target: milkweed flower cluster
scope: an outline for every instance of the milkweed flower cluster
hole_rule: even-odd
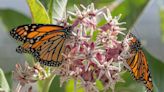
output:
[[[121,54],[124,52],[125,48],[123,42],[126,42],[123,40],[118,40],[118,36],[121,35],[125,35],[123,31],[127,29],[121,27],[119,26],[126,23],[122,22],[123,23],[118,22],[121,16],[119,16],[112,18],[108,9],[107,8],[107,13],[108,14],[104,13],[104,9],[100,9],[100,10],[95,9],[93,4],[92,4],[87,7],[80,5],[83,10],[81,10],[75,6],[75,12],[68,12],[70,17],[71,16],[70,20],[72,21],[73,36],[72,36],[67,40],[66,47],[66,51],[67,52],[63,53],[64,59],[63,64],[58,68],[54,70],[55,74],[60,76],[61,87],[63,85],[62,84],[70,79],[74,79],[75,83],[75,89],[77,85],[78,84],[82,84],[81,85],[85,90],[85,92],[98,92],[98,90],[96,86],[96,80],[101,81],[104,87],[104,91],[110,88],[114,91],[114,87],[117,81],[123,81],[120,76],[122,62],[126,60],[124,58]],[[98,26],[98,24],[102,15],[107,22],[105,25]]]
[[[70,25],[71,25],[72,30],[72,35],[67,40],[65,45],[66,49],[65,53],[62,53],[62,54],[64,58],[62,65],[56,68],[52,69],[51,73],[47,74],[44,68],[37,64],[32,67],[27,66],[29,65],[25,65],[25,69],[23,69],[20,65],[16,65],[16,71],[13,73],[16,75],[16,79],[19,80],[20,85],[24,86],[26,84],[35,82],[38,80],[42,80],[51,75],[48,74],[52,74],[59,75],[60,77],[60,86],[62,86],[64,82],[66,82],[72,78],[75,82],[75,89],[77,88],[76,86],[80,84],[85,90],[85,92],[97,92],[99,91],[96,85],[96,81],[100,81],[104,87],[104,91],[108,90],[110,88],[114,91],[115,84],[118,82],[123,82],[123,79],[119,76],[122,71],[122,66],[124,61],[126,61],[126,60],[125,56],[128,51],[129,47],[128,46],[128,42],[129,40],[125,38],[126,39],[120,40],[118,39],[119,35],[123,35],[126,36],[124,32],[125,28],[121,28],[120,26],[126,23],[124,22],[119,23],[119,20],[121,16],[112,17],[109,10],[102,9],[98,10],[94,8],[94,4],[92,4],[86,7],[82,5],[80,5],[82,9],[81,11],[77,6],[73,6],[75,7],[75,12],[68,12],[69,16],[69,18],[64,20],[59,20],[58,19],[57,24]],[[99,26],[99,22],[103,19],[107,20],[106,21],[106,24],[100,25]],[[17,88],[18,91],[21,88]],[[69,23],[67,22],[69,19]]]
[[[30,67],[26,62],[25,65],[16,64],[15,68],[16,66],[16,68],[14,72],[13,73],[15,79],[18,80],[19,83],[18,84],[16,90],[15,88],[15,92],[21,92],[23,87],[27,84],[32,83],[34,83],[38,81],[38,80],[42,80],[48,77],[47,73],[46,72],[40,65],[41,64],[36,63],[33,67]],[[31,87],[30,87],[28,92],[32,92],[30,90],[33,88]]]

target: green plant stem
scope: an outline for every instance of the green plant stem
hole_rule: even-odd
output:
[[[164,43],[164,9],[162,10],[161,8],[160,13],[161,25],[161,32],[162,40]]]
[[[48,12],[50,20],[50,23],[52,23],[52,14],[53,4],[53,0],[50,0],[48,4]]]
[[[49,92],[49,89],[53,80],[55,76],[56,75],[52,75],[50,76],[44,80],[42,80],[38,81],[38,92]]]

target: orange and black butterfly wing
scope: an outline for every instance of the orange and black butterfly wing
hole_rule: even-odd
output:
[[[10,35],[14,38],[19,41],[22,41],[24,44],[23,45],[18,47],[17,50],[17,52],[22,53],[28,53],[32,52],[32,53],[37,49],[36,46],[37,45],[39,47],[38,45],[41,45],[42,44],[44,40],[40,41],[40,39],[41,39],[45,36],[49,34],[51,32],[58,32],[58,30],[60,30],[65,29],[61,26],[57,26],[48,24],[28,24],[30,25],[26,25],[18,26],[18,27],[13,29],[10,31]],[[34,45],[33,47],[31,46]],[[34,48],[36,49],[33,49]]]
[[[132,73],[133,77],[137,80],[139,80],[141,76],[141,74],[140,74],[138,69],[140,68],[140,62],[138,62],[139,57],[138,59],[139,55],[139,53],[138,52],[134,55],[130,57],[132,58],[127,59],[127,64],[129,65],[131,73]]]
[[[152,92],[153,88],[152,80],[149,69],[146,58],[143,51],[138,52],[140,53],[141,61],[142,61],[141,65],[140,72],[142,72],[142,74],[141,81],[142,79],[144,83],[148,90],[148,91]]]
[[[65,44],[66,38],[65,38],[62,36],[57,36],[53,37],[44,42],[39,48],[39,50],[35,53],[34,54],[34,55],[40,63],[48,66],[59,66],[62,62],[63,58],[62,53],[64,53],[65,49]]]
[[[146,58],[143,51],[142,52],[141,44],[137,38],[132,34],[130,34],[130,37],[132,37],[132,39],[130,43],[129,43],[131,50],[130,52],[132,56],[131,57],[127,59],[127,64],[129,65],[130,69],[130,71],[135,79],[140,81],[144,82],[145,86],[147,87],[148,91],[152,92],[153,86],[151,79],[151,78],[147,62]]]
[[[20,46],[15,50],[20,53],[32,53],[37,60],[43,63],[43,60],[45,65],[54,66],[60,65],[58,64],[60,63],[61,65],[62,57],[61,53],[63,53],[64,45],[66,38],[66,34],[67,28],[65,28],[61,26],[52,25],[48,24],[31,24],[29,25],[24,25],[20,26],[17,28],[13,29],[10,33],[11,36],[17,40],[24,42],[22,43],[24,44]],[[53,52],[49,50],[53,50],[55,52]],[[46,61],[47,63],[47,64],[45,63]],[[48,53],[49,55],[46,54]]]
[[[149,91],[151,92],[153,88],[153,86],[149,70],[145,55],[144,55],[143,51],[139,50],[141,51],[136,52],[136,54],[131,57],[132,58],[127,59],[127,64],[129,65],[130,69],[130,71],[132,75],[136,80],[141,81],[144,83],[148,90]]]
[[[39,40],[39,37],[41,37],[45,35],[47,33],[54,31],[56,31],[64,29],[64,27],[60,26],[53,25],[49,24],[28,24],[30,25],[26,25],[18,26],[18,27],[13,29],[10,31],[10,35],[17,40],[24,42],[28,42],[33,43],[35,39],[36,40]]]

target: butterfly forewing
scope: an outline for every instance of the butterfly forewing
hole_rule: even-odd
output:
[[[25,42],[30,41],[30,39],[33,39],[44,35],[45,34],[56,30],[56,31],[64,29],[65,28],[61,26],[57,26],[49,24],[28,24],[30,25],[26,25],[18,26],[18,27],[13,29],[10,31],[10,35],[17,40],[19,40]]]
[[[132,38],[132,39],[129,44],[130,46],[130,51],[131,55],[130,58],[127,59],[127,64],[129,65],[130,69],[130,71],[135,79],[143,82],[147,88],[148,91],[151,92],[152,92],[153,88],[153,84],[152,83],[150,74],[146,58],[143,51],[142,50],[140,41],[132,34],[130,34],[129,37]]]
[[[42,64],[50,66],[59,66],[62,62],[63,58],[62,53],[64,53],[65,47],[65,41],[67,38],[68,33],[68,29],[61,26],[59,26],[48,24],[32,24],[28,25],[23,25],[18,27],[14,29],[10,32],[10,35],[17,40],[21,41],[24,43],[16,49],[17,52],[22,53],[30,53]]]

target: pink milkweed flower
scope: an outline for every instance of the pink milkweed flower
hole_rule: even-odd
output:
[[[36,70],[31,69],[28,65],[29,64],[25,64],[24,70],[23,68],[20,64],[16,64],[16,70],[14,71],[14,75],[16,79],[20,82],[20,84],[24,86],[25,84],[30,83],[36,82],[37,80],[35,76],[36,74],[37,76],[38,71]]]
[[[101,81],[104,87],[104,91],[105,91],[110,88],[114,91],[115,84],[119,81],[121,80],[120,74],[122,70],[122,65],[124,61],[126,61],[125,53],[128,53],[129,48],[128,45],[129,40],[126,38],[123,40],[118,40],[118,35],[125,35],[124,31],[122,31],[126,29],[119,27],[123,24],[125,24],[125,22],[119,23],[120,16],[112,18],[110,14],[109,10],[107,10],[107,14],[103,13],[102,9],[95,9],[94,4],[92,4],[87,7],[80,5],[82,9],[80,10],[75,4],[75,12],[69,12],[70,21],[72,21],[69,23],[67,20],[68,18],[56,21],[60,24],[64,23],[62,24],[65,26],[69,25],[68,24],[72,25],[72,29],[71,30],[72,34],[65,42],[65,51],[66,52],[62,53],[63,57],[62,65],[56,68],[54,68],[47,74],[44,69],[41,66],[29,67],[26,66],[24,71],[20,65],[16,65],[16,70],[15,72],[17,80],[23,85],[33,82],[35,82],[38,80],[42,80],[49,76],[49,75],[54,74],[60,76],[60,86],[62,86],[64,82],[66,82],[72,79],[75,81],[75,90],[77,85],[76,84],[77,82],[81,84],[81,86],[79,86],[84,88],[86,92],[97,92],[99,91],[96,85],[97,80]],[[107,23],[105,23],[101,27],[97,24],[103,19],[98,15],[103,14],[105,19]]]
[[[118,34],[125,35],[122,31],[126,29],[124,28],[118,27],[121,25],[126,23],[118,23],[119,17],[112,18],[112,16],[110,15],[106,15],[99,10],[95,9],[93,4],[92,4],[87,7],[80,5],[81,6],[83,10],[81,11],[76,5],[75,8],[75,13],[71,12],[68,12],[76,18],[72,19],[73,34],[67,42],[66,45],[66,51],[67,52],[63,53],[64,59],[63,63],[59,68],[54,70],[55,74],[60,76],[60,80],[62,85],[65,81],[72,79],[74,79],[76,83],[79,79],[80,81],[81,87],[84,87],[85,91],[88,92],[95,91],[93,92],[98,92],[98,90],[96,86],[96,80],[97,80],[101,81],[104,86],[104,90],[106,90],[110,87],[113,91],[115,85],[121,78],[119,74],[121,71],[121,65],[124,60],[125,62],[125,58],[120,55],[125,51],[124,49],[123,40],[118,40]],[[107,23],[101,26],[102,27],[97,26],[99,18],[98,14],[104,14],[104,16],[107,21]],[[94,35],[93,35],[96,30],[100,31],[97,35],[96,39],[94,42],[92,39]],[[76,86],[75,84],[75,88],[77,88]]]
[[[117,44],[117,46],[113,48],[106,48],[106,55],[105,56],[107,61],[112,59],[117,60],[118,60],[118,58],[120,55],[123,49],[123,47],[121,43]]]
[[[16,64],[16,68],[14,72],[13,73],[15,79],[19,82],[15,90],[17,92],[21,92],[22,87],[23,87],[27,84],[34,83],[38,81],[38,80],[42,80],[46,78],[47,77],[48,77],[45,71],[40,65],[41,64],[37,63],[32,67],[30,67],[26,62],[24,66],[19,65],[21,64]],[[31,90],[33,89],[29,88],[29,91],[30,92],[30,90]]]

